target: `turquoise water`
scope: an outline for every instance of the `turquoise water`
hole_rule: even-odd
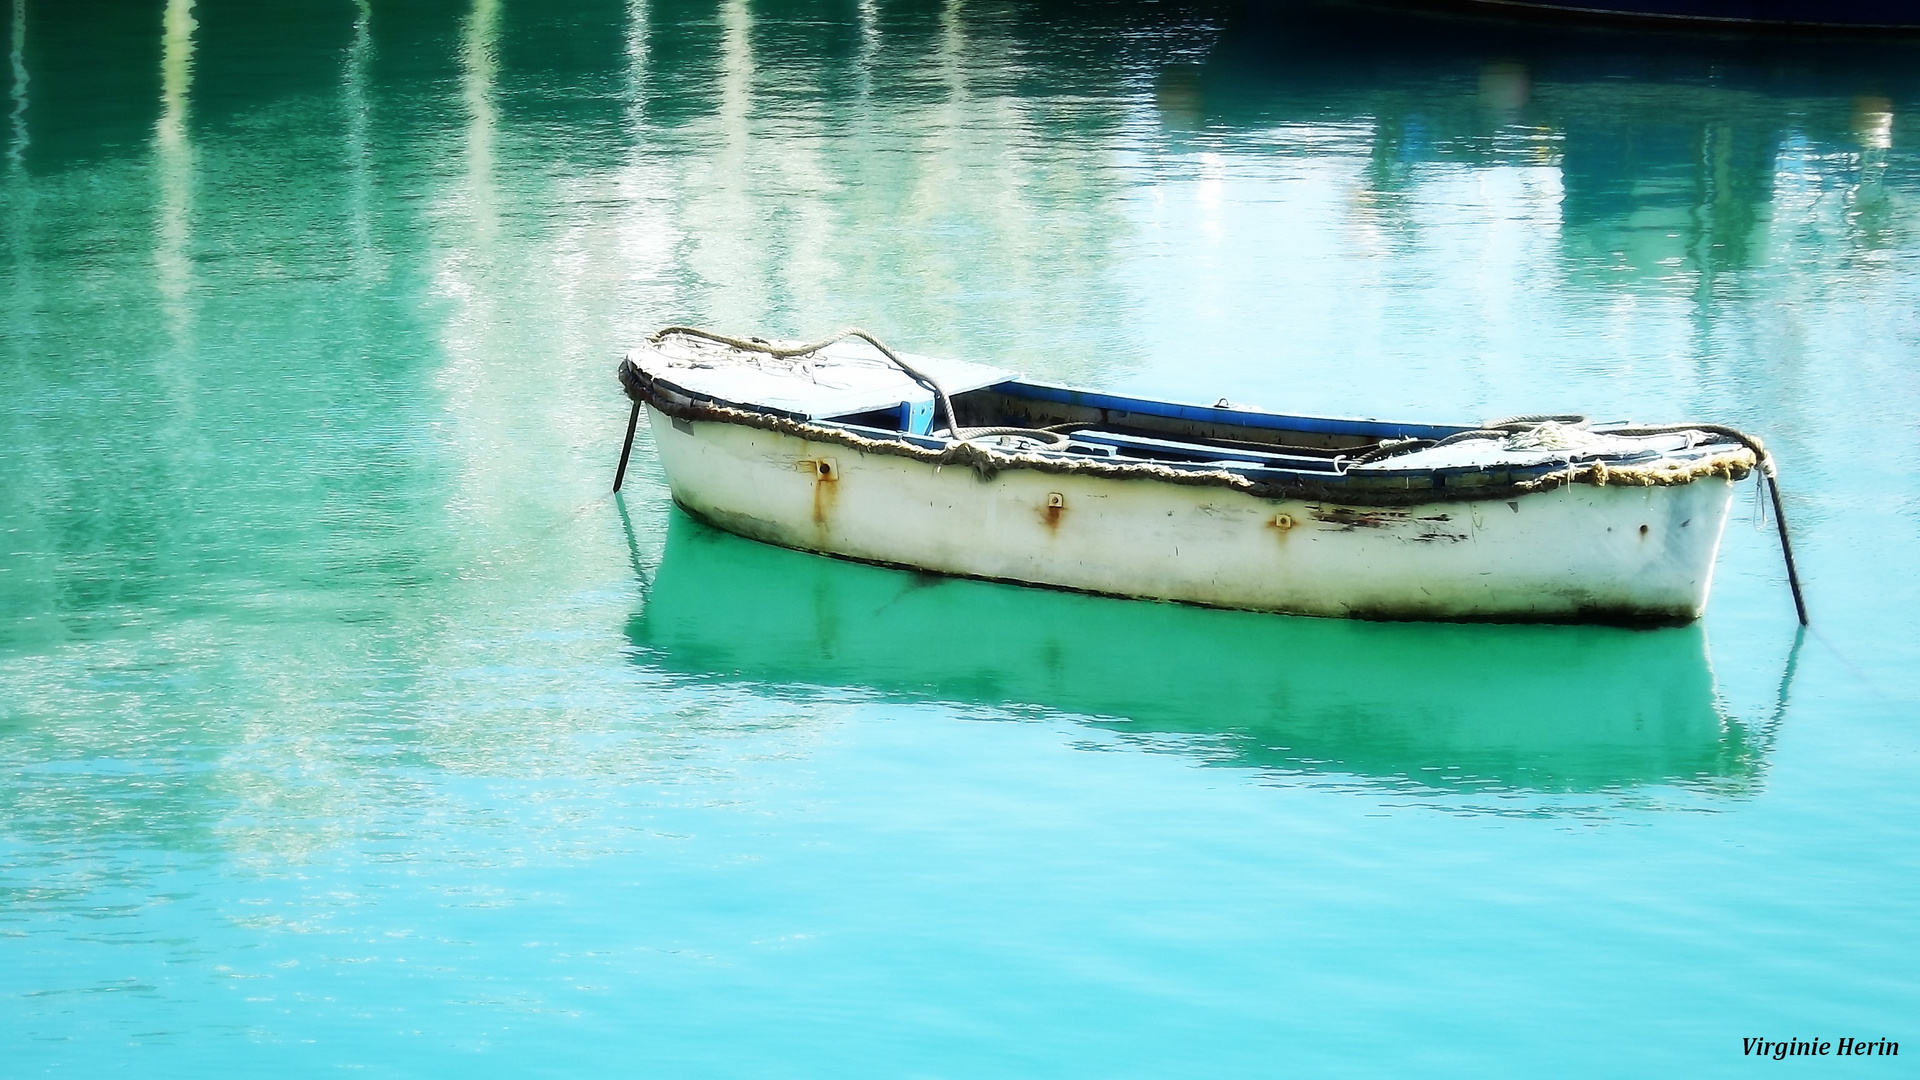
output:
[[[0,246],[0,1074],[772,1076],[1719,1075],[1752,1068],[1742,1037],[1902,1039],[1902,1059],[1794,1062],[1796,1073],[1899,1076],[1920,1048],[1919,660],[1911,567],[1920,562],[1920,47],[1544,33],[1491,24],[1325,21],[1151,2],[523,0],[11,4]],[[612,374],[624,346],[667,321],[799,336],[854,322],[914,351],[1010,362],[1036,376],[1131,392],[1445,421],[1543,410],[1738,423],[1777,448],[1814,622],[1798,636],[1771,531],[1742,494],[1704,621],[1676,630],[1355,624],[1176,608],[919,577],[778,551],[710,531],[672,510],[643,429],[624,496],[606,494],[627,409]]]

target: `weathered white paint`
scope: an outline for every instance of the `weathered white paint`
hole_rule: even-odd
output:
[[[1696,618],[1704,609],[1733,483],[1719,476],[1671,487],[1569,485],[1515,499],[1443,503],[1387,510],[1259,498],[1229,489],[1009,469],[986,481],[966,467],[945,467],[722,422],[675,422],[649,407],[656,445],[675,499],[694,514],[741,535],[793,548],[952,574],[1233,608],[1334,616],[1532,620],[1592,617],[1663,620]]]
[[[629,353],[627,358],[651,376],[700,397],[806,418],[841,416],[905,404],[932,404],[932,394],[866,341],[847,337],[801,357],[779,358],[746,352],[699,338],[671,336]],[[897,355],[934,380],[951,396],[1018,377],[1014,371],[969,362],[901,353]]]

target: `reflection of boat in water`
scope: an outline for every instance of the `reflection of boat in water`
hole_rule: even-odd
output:
[[[673,670],[896,699],[1035,706],[1075,714],[1118,731],[1160,738],[1227,764],[1352,775],[1444,787],[1589,791],[1666,781],[1739,791],[1753,780],[1764,754],[1764,739],[1719,709],[1699,626],[1640,632],[1607,627],[1392,624],[1285,618],[1031,590],[824,559],[734,537],[674,512],[660,566],[628,633],[646,661]]]

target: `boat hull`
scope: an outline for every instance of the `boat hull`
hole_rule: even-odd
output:
[[[987,476],[964,466],[942,465],[743,424],[670,418],[648,405],[657,451],[675,500],[693,515],[742,536],[807,551],[946,574],[1226,608],[1357,618],[1671,623],[1695,620],[1705,607],[1734,484],[1723,475],[1657,486],[1570,484],[1509,498],[1448,501],[1389,508],[1263,497],[1235,489],[1008,467]]]

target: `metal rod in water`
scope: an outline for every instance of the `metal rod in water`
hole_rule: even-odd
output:
[[[1780,492],[1776,477],[1769,471],[1764,474],[1769,490],[1790,587],[1800,624],[1804,626],[1808,625],[1808,617],[1789,535],[1788,525],[1785,520]]]
[[[633,402],[622,451],[612,489],[616,494],[620,491],[629,460],[641,407],[640,402]]]

